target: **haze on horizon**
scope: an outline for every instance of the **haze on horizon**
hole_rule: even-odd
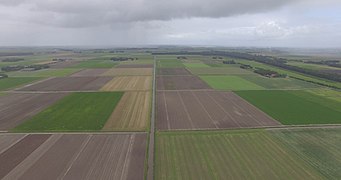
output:
[[[335,0],[209,0],[105,0],[0,0],[0,46],[42,46],[46,45],[55,46],[70,46],[74,45],[89,46],[114,46],[137,45],[189,45],[222,46],[299,47],[326,47],[341,48],[341,0]]]

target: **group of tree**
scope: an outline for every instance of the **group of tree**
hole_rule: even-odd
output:
[[[1,61],[3,62],[15,62],[24,61],[24,58],[18,58],[15,57],[11,58],[6,58]]]
[[[219,56],[213,56],[212,59],[223,59],[223,57]]]
[[[8,75],[3,73],[0,73],[0,79],[3,79],[8,78]]]
[[[341,68],[341,65],[339,60],[327,60],[323,61],[323,60],[321,61],[306,61],[303,63],[311,64],[326,65],[328,66]]]
[[[223,64],[238,64],[233,60],[225,60],[227,61],[223,61]]]
[[[185,56],[177,56],[177,59],[181,60],[182,59],[187,59],[187,57]]]
[[[284,78],[288,76],[284,74],[279,74],[278,72],[274,71],[261,68],[257,68],[253,71],[256,73],[266,77],[273,78]]]
[[[138,60],[138,58],[128,57],[112,57],[111,60],[114,61],[120,61],[118,62],[123,61],[127,61],[132,60],[130,61]]]
[[[18,71],[25,69],[29,69],[33,71],[49,68],[49,65],[43,64],[42,65],[38,64],[36,65],[31,65],[25,66],[21,65],[7,66],[1,67],[1,70],[5,72]]]

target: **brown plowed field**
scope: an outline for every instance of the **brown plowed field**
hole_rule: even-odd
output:
[[[102,69],[85,69],[71,75],[71,77],[93,77],[102,76],[100,75],[104,73],[108,70],[104,68],[100,68]]]
[[[160,130],[183,129],[223,129],[247,127],[256,127],[279,126],[280,124],[259,110],[231,92],[201,91],[164,91],[162,92],[157,92],[157,126]]]
[[[151,101],[151,92],[139,91],[141,92],[125,92],[119,103],[110,117],[103,128],[103,130],[108,131],[116,130],[123,131],[130,131],[137,130],[135,131],[145,130],[147,126],[147,122],[149,122],[149,118]]]
[[[153,73],[153,69],[151,68],[112,68],[101,75],[106,76],[151,76]]]
[[[0,97],[0,130],[8,130],[14,128],[25,120],[26,120],[38,113],[52,104],[64,97],[68,93],[55,93],[33,94],[21,94],[15,93],[17,94],[11,94],[5,95]]]
[[[120,64],[122,65],[117,65],[116,68],[153,68],[153,64]]]
[[[183,68],[158,68],[157,75],[192,75],[187,69]]]
[[[94,90],[98,90],[104,85],[112,79],[111,77],[57,77],[59,78],[54,78],[46,81],[19,89],[19,91],[69,91]]]
[[[117,77],[114,77],[111,81],[104,85],[101,89],[103,91],[138,91],[143,90],[143,91],[147,90],[151,90],[152,81],[152,77],[150,76],[121,76]]]
[[[59,134],[51,135],[45,135],[31,135],[27,136],[4,152],[0,154],[1,166],[0,177],[4,177],[4,179],[33,179],[37,180],[54,179],[137,179],[144,179],[144,163],[146,155],[146,134],[119,135],[81,134],[67,134],[63,135]],[[2,166],[4,163],[7,166]],[[11,164],[17,164],[14,166]]]
[[[206,83],[202,81],[199,77],[195,76],[158,76],[157,79],[157,90],[188,90],[193,89],[191,90],[198,89],[211,89]]]

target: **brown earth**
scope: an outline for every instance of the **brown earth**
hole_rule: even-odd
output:
[[[211,89],[207,84],[198,77],[196,76],[158,76],[156,80],[157,80],[157,90],[185,90],[206,89]]]
[[[157,92],[157,112],[156,116],[157,120],[157,128],[161,130],[182,129],[223,129],[249,127],[257,127],[278,126],[281,124],[274,120],[267,115],[233,93],[231,92],[203,91],[165,91],[161,92]]]
[[[22,94],[16,93],[14,94],[8,94],[0,97],[0,130],[8,130],[13,128],[33,116],[62,98],[68,94],[66,93],[55,93],[33,94]]]
[[[82,90],[87,91],[85,90],[91,91],[98,90],[104,85],[112,79],[111,77],[56,77],[58,78],[53,78],[43,82],[35,84],[31,86],[28,86],[18,90],[19,91],[80,91]]]
[[[37,180],[54,179],[134,179],[144,179],[144,164],[146,153],[146,134],[116,135],[112,134],[55,134],[33,152],[24,160],[22,158],[15,161],[13,155],[9,160],[8,164],[15,162],[18,164],[16,167],[7,168],[11,171],[5,174],[3,179],[33,179]],[[24,154],[27,148],[22,148]],[[15,152],[11,152],[9,148],[9,153],[14,154]],[[35,135],[39,137],[44,135]],[[17,149],[19,153],[21,149]],[[20,160],[19,164],[17,163]]]
[[[118,76],[120,77],[115,77],[101,88],[101,91],[142,91],[151,90],[152,86],[152,77],[150,76]]]
[[[157,75],[193,75],[185,68],[158,68],[157,73]]]
[[[152,64],[119,64],[121,65],[117,65],[116,68],[152,68],[155,66]]]
[[[95,77],[99,76],[107,71],[107,69],[102,68],[100,69],[85,69],[75,73],[70,76],[72,77]]]

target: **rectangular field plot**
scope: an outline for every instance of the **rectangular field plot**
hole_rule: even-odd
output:
[[[150,115],[151,99],[151,93],[142,91],[136,92],[129,91],[124,94],[119,103],[110,117],[103,128],[104,131],[130,131],[134,130],[137,131],[141,131],[146,130]]]
[[[102,91],[142,91],[151,90],[152,86],[152,77],[150,76],[118,76],[120,77],[115,77],[101,88]]]
[[[211,67],[203,63],[182,63],[188,68],[204,68]]]
[[[48,68],[50,69],[46,69],[34,71],[21,71],[8,73],[9,76],[14,77],[62,77],[67,76],[71,74],[75,73],[81,70],[82,69],[72,68],[60,69],[56,69]]]
[[[252,72],[250,71],[245,70],[238,67],[209,67],[207,68],[188,68],[191,73],[198,75],[226,75],[243,74],[252,74]]]
[[[157,75],[192,75],[187,69],[183,68],[158,68],[157,71]]]
[[[156,116],[157,122],[157,127],[159,130],[184,129],[226,129],[231,128],[254,127],[279,126],[280,124],[271,118],[231,92],[198,91],[161,91],[157,93],[157,112]]]
[[[176,132],[158,133],[156,137],[155,178],[159,180],[176,179],[196,180],[197,179],[267,179],[271,180],[276,179],[281,179],[285,180],[290,179],[322,179],[321,175],[294,153],[288,150],[267,133],[262,131],[233,131],[231,132]]]
[[[156,78],[157,82],[157,90],[180,90],[199,89],[211,89],[206,83],[202,81],[199,77],[195,76],[159,76]]]
[[[16,93],[14,94],[8,94],[0,96],[0,130],[7,130],[11,129],[33,116],[62,98],[67,94],[63,93],[52,93],[46,94],[48,93],[40,94],[20,94]]]
[[[185,67],[183,63],[181,61],[174,59],[169,59],[165,60],[158,60],[157,63],[157,67],[164,68],[180,68]]]
[[[317,96],[313,94],[303,91],[271,91],[236,91],[237,94],[251,103],[275,119],[279,121],[283,124],[289,125],[310,124],[337,124],[341,123],[341,103],[333,100]]]
[[[0,171],[0,178],[8,180],[15,179],[32,179],[36,180],[57,179],[68,179],[72,180],[79,179],[113,179],[128,180],[143,179],[144,175],[144,164],[146,155],[146,134],[140,134],[123,135],[105,134],[56,134],[52,135],[48,134],[34,134],[21,137],[5,135],[0,135],[0,139],[9,139],[8,141],[18,140],[14,144],[8,145],[4,152],[0,151],[0,160],[2,164],[6,164],[6,166],[1,166]]]
[[[112,79],[111,77],[61,77],[57,78],[54,78],[29,86],[22,88],[18,91],[79,91],[83,90],[86,91],[86,90],[90,91],[99,90],[104,85]]]
[[[219,90],[261,90],[265,89],[265,88],[247,80],[242,78],[238,76],[200,76],[201,80],[202,79],[213,88]]]
[[[101,130],[115,108],[124,93],[118,92],[98,92],[96,93],[74,93],[64,98],[56,103],[52,106],[41,112],[32,118],[18,126],[13,129],[13,131],[82,131],[90,131]]]
[[[85,61],[82,61],[78,63],[71,67],[76,68],[111,68],[117,65],[119,63],[114,62],[110,60],[89,60]]]
[[[151,68],[112,68],[101,75],[106,76],[151,76],[153,73],[153,69]]]
[[[318,129],[314,128],[315,129],[306,129],[284,130],[275,130],[269,131],[282,142],[290,149],[296,153],[319,172],[327,179],[341,179],[341,128]]]
[[[104,68],[99,68],[101,69],[85,69],[71,75],[71,77],[95,77],[100,76],[108,70]]]
[[[18,87],[22,85],[28,84],[38,80],[40,79],[37,77],[10,77],[8,78],[0,79],[0,91],[6,90]]]
[[[119,64],[121,65],[117,65],[116,68],[152,68],[155,66],[152,64]]]

